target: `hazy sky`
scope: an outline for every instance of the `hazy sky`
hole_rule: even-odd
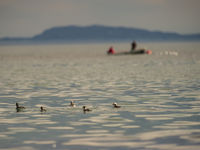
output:
[[[200,21],[199,17],[200,13],[200,0],[0,0],[0,37],[9,36],[16,37],[14,36],[29,37],[35,35],[42,32],[44,30],[55,26],[78,25],[84,25],[98,24],[116,26],[137,27],[152,30],[156,30],[169,31],[181,33],[200,33]]]

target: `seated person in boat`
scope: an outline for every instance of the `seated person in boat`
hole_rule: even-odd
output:
[[[141,54],[145,53],[145,49],[140,49],[136,50],[137,45],[136,41],[133,41],[131,44],[131,48],[130,53],[139,54]]]
[[[131,51],[129,52],[134,52],[135,51],[137,46],[136,41],[133,41],[131,44]]]
[[[112,46],[111,46],[107,52],[107,54],[115,54],[115,51]]]

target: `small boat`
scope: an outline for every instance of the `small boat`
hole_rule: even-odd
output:
[[[145,54],[150,54],[148,55],[152,54],[152,51],[151,50],[139,49],[137,50],[126,52],[119,52],[111,53],[107,52],[108,55],[132,55]]]

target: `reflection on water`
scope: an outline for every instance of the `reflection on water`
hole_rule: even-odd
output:
[[[0,46],[0,149],[12,150],[17,149],[91,149],[162,149],[200,149],[200,71],[199,67],[200,63],[200,59],[199,43],[146,43],[146,47],[153,50],[153,55],[121,56],[106,56],[105,52],[109,45],[105,44],[65,45],[10,46]],[[116,50],[120,50],[129,49],[129,44],[126,43],[122,44],[115,44]],[[27,108],[22,111],[16,112],[15,105],[16,102]],[[83,104],[93,111],[84,113],[82,109]],[[112,103],[117,102],[122,108],[113,108]],[[70,101],[74,101],[77,107],[70,107]],[[40,112],[41,105],[48,111]]]

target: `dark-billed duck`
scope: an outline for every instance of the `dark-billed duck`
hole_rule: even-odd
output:
[[[16,102],[16,109],[25,109],[25,107],[23,106],[19,106],[18,102],[17,104]]]
[[[70,105],[71,107],[75,107],[76,106],[74,102],[72,101],[71,100]]]
[[[113,103],[113,107],[115,108],[119,108],[122,107],[117,104],[117,103]]]
[[[45,110],[41,105],[40,110],[42,112],[46,112],[46,108]]]
[[[91,109],[87,108],[85,107],[87,106],[83,106],[83,110],[84,112],[89,111],[93,111]]]
[[[24,106],[19,106],[18,102],[17,104],[16,102],[16,111],[19,112],[23,111],[25,108]]]

